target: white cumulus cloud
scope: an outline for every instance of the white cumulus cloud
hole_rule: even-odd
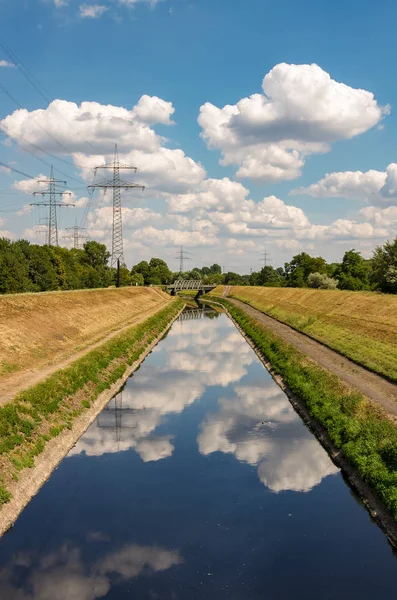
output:
[[[202,128],[202,135],[209,147],[222,150],[222,165],[238,164],[237,176],[263,181],[289,180],[298,177],[306,156],[310,154],[328,151],[332,142],[351,138],[367,131],[379,123],[383,116],[389,113],[389,107],[379,105],[370,91],[353,88],[334,80],[316,64],[298,65],[281,63],[275,66],[265,77],[262,84],[263,94],[255,94],[241,100],[235,105],[229,105],[219,108],[208,102],[201,106],[198,122]]]
[[[327,174],[319,181],[306,187],[295,188],[291,193],[293,195],[301,195],[306,194],[317,198],[339,197],[364,201],[368,203],[380,206],[389,206],[397,204],[397,163],[390,163],[385,171],[370,170],[366,172],[358,171],[354,171],[336,172]]]
[[[85,18],[100,18],[108,9],[107,5],[91,4],[93,5],[87,4],[82,4],[79,8],[80,13],[80,17]]]

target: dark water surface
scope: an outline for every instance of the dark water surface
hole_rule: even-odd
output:
[[[196,319],[180,320],[93,424],[19,518],[14,528],[0,542],[0,600],[93,600],[97,598],[147,600],[242,599],[387,599],[397,595],[397,562],[386,539],[357,500],[325,452],[294,411],[287,400],[227,316],[196,312]]]

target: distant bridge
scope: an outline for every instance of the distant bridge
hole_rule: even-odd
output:
[[[197,297],[201,295],[209,292],[217,286],[213,284],[205,284],[200,280],[184,280],[180,279],[171,284],[166,287],[171,293],[171,295],[176,295],[177,291],[192,290],[197,290]]]
[[[185,309],[180,315],[177,321],[181,321],[196,320],[204,318],[206,314],[212,314],[212,311],[207,311],[203,309]]]

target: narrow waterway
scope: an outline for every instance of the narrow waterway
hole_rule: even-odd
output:
[[[227,316],[208,311],[185,312],[120,392],[103,411],[21,515],[14,528],[0,540],[0,600],[125,600],[213,600],[368,599],[394,598],[397,582],[397,561],[384,535],[370,518],[322,447],[301,421],[282,392]]]

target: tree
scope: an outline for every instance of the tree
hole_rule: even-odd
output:
[[[112,271],[108,266],[108,261],[110,257],[110,254],[105,245],[94,241],[89,241],[84,244],[83,248],[84,252],[81,256],[82,264],[89,268],[83,277],[88,284],[86,287],[106,287],[111,284],[113,277]]]
[[[287,285],[291,287],[306,287],[308,276],[312,273],[320,273],[327,274],[327,264],[324,258],[320,257],[311,257],[306,251],[294,256],[290,263],[285,263],[285,270],[287,282]]]
[[[50,248],[49,246],[45,246],[31,245],[29,248],[28,261],[29,259],[29,277],[34,287],[35,291],[43,291],[56,290],[58,287],[58,278],[49,252]]]
[[[101,244],[95,241],[89,241],[84,244],[84,251],[83,262],[97,269],[102,269],[107,267],[108,261],[111,255],[104,244]]]
[[[353,290],[360,290],[369,289],[369,265],[365,262],[360,253],[352,249],[353,250],[346,251],[341,264],[336,267],[334,275],[338,281],[338,286],[340,289]]]
[[[144,284],[144,278],[142,274],[140,273],[134,272],[132,269],[130,277],[131,285],[136,286],[134,285],[143,286]]]
[[[0,293],[14,293],[30,291],[34,290],[29,278],[28,267],[28,262],[21,248],[7,239],[1,237],[0,242]]]
[[[194,268],[189,274],[189,279],[197,280],[201,280],[202,278],[202,272],[200,269],[196,268]]]
[[[397,236],[392,242],[387,241],[384,246],[380,246],[375,249],[372,259],[372,269],[370,275],[370,280],[376,289],[388,293],[397,293]]]
[[[220,265],[215,263],[209,268],[212,274],[222,274],[222,270]]]
[[[149,267],[150,272],[149,279],[149,283],[156,284],[165,284],[172,281],[172,273],[168,267],[167,263],[163,260],[159,258],[153,258],[150,260]]]
[[[242,286],[247,285],[247,277],[233,272],[229,272],[225,274],[224,275],[224,283],[228,285],[235,285]]]
[[[141,261],[141,262],[134,266],[132,269],[131,273],[132,275],[136,273],[141,274],[144,280],[144,284],[147,285],[149,284],[150,273],[150,269],[149,264],[147,261]]]
[[[315,272],[310,274],[307,279],[307,283],[309,287],[319,289],[336,289],[338,285],[337,280],[327,276],[326,274],[322,273]]]
[[[264,286],[277,287],[282,284],[282,279],[278,272],[270,265],[265,265],[262,269],[259,274],[258,280],[260,285]]]
[[[120,286],[126,286],[130,285],[131,281],[131,274],[128,268],[124,265],[123,264],[120,268]],[[117,270],[115,270],[116,279],[117,277]]]

